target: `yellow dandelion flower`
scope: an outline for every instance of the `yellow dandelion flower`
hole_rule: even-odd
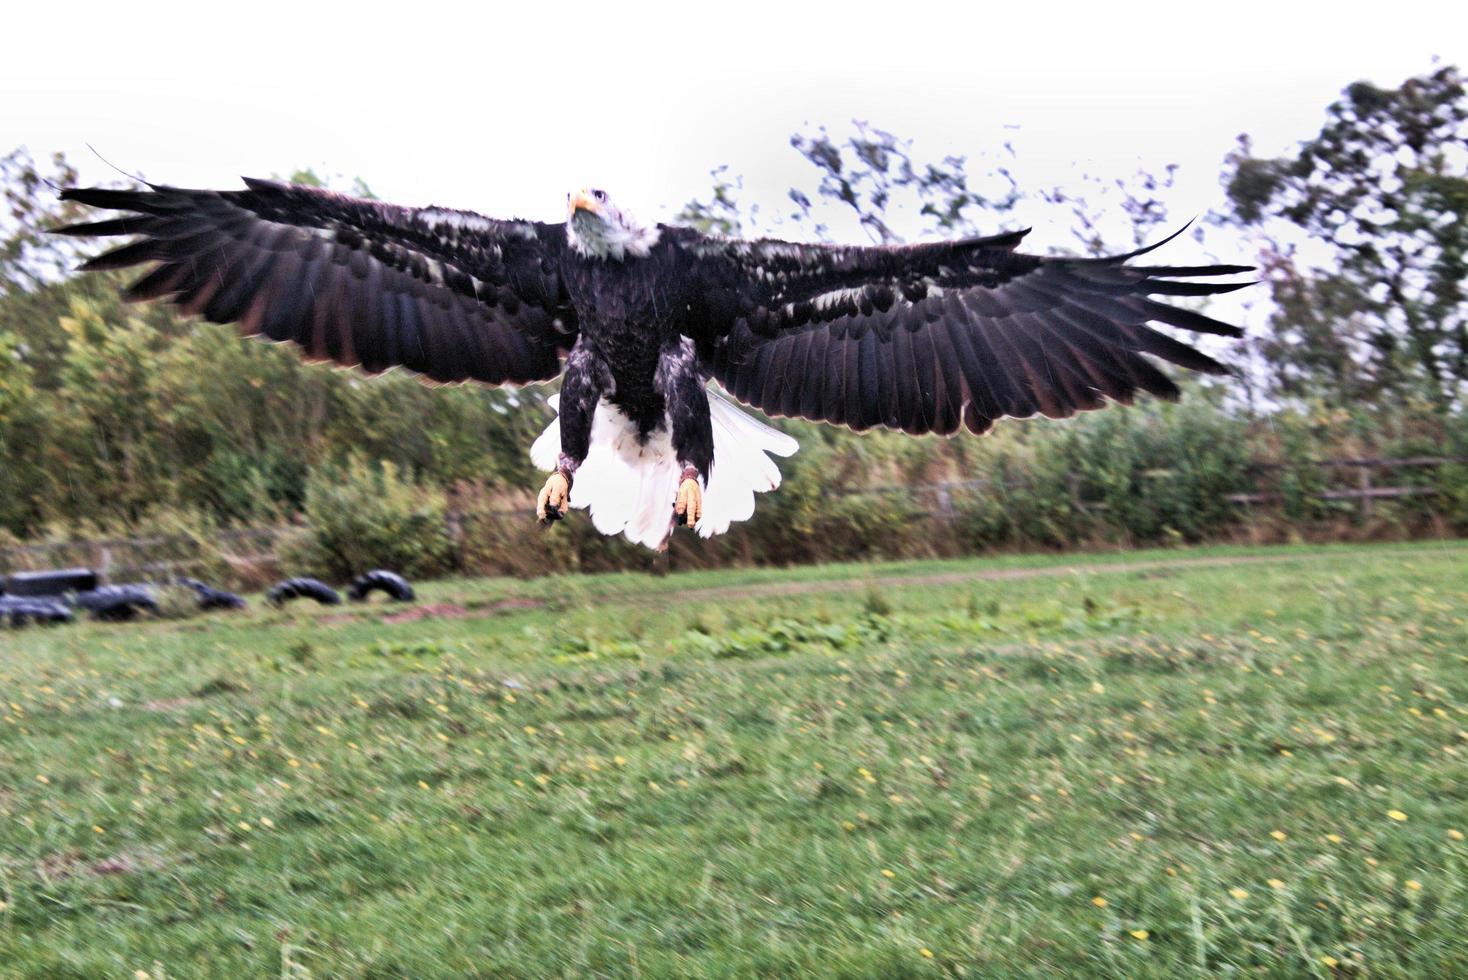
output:
[[[258,822],[263,826],[267,828],[273,829],[275,825],[271,819],[267,817],[261,817]]]
[[[1242,901],[1248,898],[1249,892],[1243,888],[1237,887],[1229,889],[1229,893],[1234,899]]]
[[[1288,835],[1284,832],[1280,830],[1271,831],[1270,836],[1277,841],[1283,841],[1287,839]]]
[[[1408,816],[1405,812],[1395,809],[1387,811],[1387,815],[1392,821],[1403,822],[1408,820]]]
[[[1447,832],[1447,836],[1454,841],[1463,841],[1465,837],[1464,833],[1457,829],[1449,829]]]
[[[1285,883],[1283,880],[1276,878],[1267,879],[1270,887],[1277,890],[1285,888]]]
[[[931,959],[935,957],[933,951],[925,947],[920,949],[920,954],[925,958]]]
[[[1339,962],[1335,957],[1328,955],[1324,955],[1320,958],[1320,962],[1328,968],[1334,968],[1338,966]]]
[[[618,766],[625,766],[628,761],[626,757],[620,755],[614,756],[614,763]]]
[[[1336,844],[1342,843],[1343,839],[1340,835],[1332,833],[1326,835],[1325,839],[1331,843]]]
[[[419,788],[426,790],[430,789],[429,784],[423,780],[419,780],[418,783]]]
[[[43,774],[38,774],[36,777],[36,781],[44,785],[50,783],[50,779]]]
[[[1415,891],[1420,891],[1423,887],[1421,882],[1414,879],[1409,879],[1405,881],[1405,886],[1408,890]]]
[[[237,827],[242,831],[247,832],[251,830],[251,823],[242,820],[237,822]]]
[[[890,879],[895,877],[895,873],[889,869],[881,869],[881,874],[885,877]]]
[[[903,797],[898,794],[894,793],[889,795],[889,799],[895,804],[901,804],[903,801]]]
[[[850,832],[856,830],[856,824],[849,820],[841,822],[844,830]]]
[[[101,834],[105,833],[104,828],[99,825],[94,824],[92,827],[93,832],[97,834]]]
[[[1139,940],[1144,941],[1148,940],[1150,936],[1149,930],[1144,929],[1130,930],[1130,935]]]
[[[1097,895],[1091,901],[1093,905],[1099,908],[1103,908],[1107,907],[1108,903],[1106,899]]]
[[[523,726],[523,731],[528,735],[532,736],[537,734],[537,730],[534,726],[530,725]]]

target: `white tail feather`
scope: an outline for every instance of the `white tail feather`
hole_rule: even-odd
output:
[[[590,511],[593,524],[602,534],[623,533],[630,540],[656,550],[662,550],[673,527],[673,512],[681,471],[667,427],[652,432],[644,444],[638,440],[636,426],[608,401],[599,402],[593,418],[590,451],[574,476],[569,506]],[[775,490],[780,485],[780,470],[768,454],[790,456],[799,448],[796,440],[750,416],[714,390],[708,388],[714,445],[714,465],[703,497],[704,513],[695,530],[704,539],[727,531],[733,522],[750,519],[755,509],[755,493]],[[559,417],[535,441],[530,451],[533,464],[544,470],[554,470],[560,451]],[[558,410],[559,395],[549,398],[551,409]]]

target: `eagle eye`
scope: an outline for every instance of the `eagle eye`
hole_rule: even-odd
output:
[[[594,190],[593,195],[598,202],[604,203],[607,199],[607,195],[605,191],[601,190]]]

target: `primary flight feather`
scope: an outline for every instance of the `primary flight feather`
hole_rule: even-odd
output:
[[[1145,391],[1171,400],[1179,390],[1150,358],[1211,374],[1227,373],[1219,362],[1148,324],[1237,337],[1239,328],[1154,298],[1223,293],[1249,283],[1217,281],[1250,270],[1236,265],[1163,266],[1127,264],[1158,246],[1104,259],[1050,258],[1015,251],[1025,232],[904,246],[845,246],[718,238],[675,226],[643,227],[596,188],[569,195],[565,223],[496,220],[453,209],[402,207],[311,188],[246,178],[244,190],[208,191],[149,185],[146,190],[67,189],[61,197],[126,215],[56,230],[80,236],[132,236],[136,240],[85,262],[87,271],[153,264],[127,292],[129,300],[164,299],[216,323],[236,322],[244,334],[297,344],[307,357],[379,372],[399,365],[440,383],[526,384],[563,376],[557,418],[531,449],[536,464],[553,471],[536,504],[542,522],[560,517],[566,507],[587,507],[597,528],[659,549],[679,522],[708,537],[753,514],[755,493],[778,487],[779,471],[769,456],[794,453],[795,441],[738,410],[707,385],[711,378],[739,400],[770,415],[921,433],[985,432],[1001,417],[1064,417]]]

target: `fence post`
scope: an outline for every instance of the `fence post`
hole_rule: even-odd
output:
[[[950,486],[946,483],[937,485],[936,492],[938,516],[946,523],[952,523],[955,516]]]
[[[1360,518],[1363,523],[1369,522],[1373,515],[1373,499],[1371,495],[1373,484],[1371,473],[1372,466],[1363,465],[1359,467],[1358,485],[1361,491],[1360,504]]]
[[[465,570],[465,543],[466,537],[464,516],[455,505],[451,505],[445,516],[446,529],[449,536],[454,557],[455,571],[462,574]]]

